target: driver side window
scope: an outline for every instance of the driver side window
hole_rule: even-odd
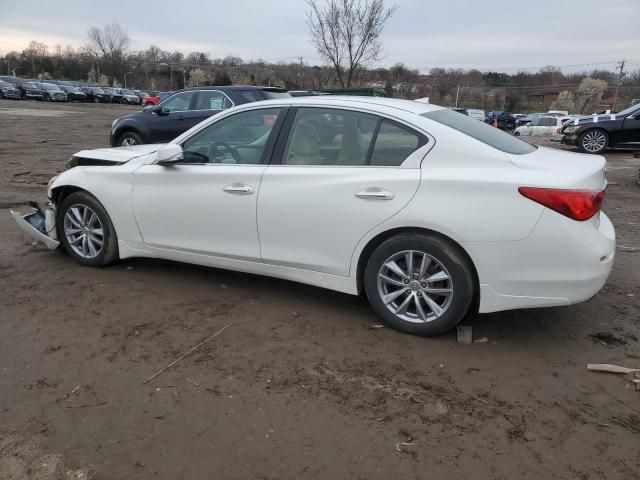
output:
[[[163,111],[168,112],[177,112],[188,111],[194,92],[192,91],[177,94],[168,99],[162,106]]]
[[[282,108],[271,108],[246,111],[222,119],[208,126],[185,141],[182,146],[184,158],[184,163],[199,164],[238,164],[251,165],[260,164],[269,137]]]

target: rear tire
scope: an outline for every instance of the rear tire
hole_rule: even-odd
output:
[[[84,266],[101,267],[108,265],[118,259],[118,245],[116,232],[106,211],[99,201],[86,191],[77,191],[65,197],[58,207],[56,220],[58,237],[68,255],[75,259],[78,263]]]
[[[367,262],[364,274],[364,283],[366,294],[373,309],[384,322],[391,327],[403,332],[421,336],[429,336],[441,334],[455,327],[466,315],[474,297],[476,283],[473,268],[460,248],[451,242],[436,235],[409,233],[395,236],[385,241],[374,250]]]
[[[138,133],[131,131],[122,134],[118,137],[117,146],[125,146],[140,145],[145,143],[142,138]]]

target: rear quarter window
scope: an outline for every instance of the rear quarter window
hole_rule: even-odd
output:
[[[420,115],[429,119],[454,129],[492,147],[509,154],[521,155],[530,153],[536,150],[536,147],[529,144],[528,143],[483,122],[447,109],[443,109],[424,113]]]

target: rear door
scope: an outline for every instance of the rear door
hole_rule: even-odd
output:
[[[149,143],[162,143],[170,141],[190,128],[188,117],[188,113],[195,99],[195,91],[186,91],[174,95],[170,97],[161,105],[162,114],[152,113],[147,120],[147,126],[150,138],[148,140]]]
[[[397,213],[408,203],[416,191],[420,181],[419,161],[413,168],[402,167],[406,159],[414,154],[424,155],[427,137],[399,123],[368,113],[346,109],[305,107],[291,110],[278,141],[272,162],[263,174],[258,205],[258,222],[262,259],[266,263],[345,276],[349,275],[352,255],[358,242],[369,230]]]
[[[186,114],[186,121],[188,124],[188,129],[192,127],[215,114],[234,106],[233,102],[223,92],[216,90],[199,90],[196,94],[192,108]]]

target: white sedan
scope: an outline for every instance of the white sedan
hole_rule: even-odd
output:
[[[217,114],[165,145],[148,145],[80,151],[70,159],[64,172],[52,179],[47,190],[51,205],[24,216],[12,212],[20,226],[53,249],[59,245],[80,264],[99,267],[127,257],[155,257],[282,278],[367,297],[374,311],[390,326],[415,335],[435,335],[453,328],[465,315],[520,308],[568,305],[586,300],[601,289],[611,270],[615,247],[614,227],[601,209],[605,185],[605,158],[532,146],[493,127],[442,107],[405,100],[324,96],[282,99],[243,105]]]
[[[571,118],[567,116],[552,116],[548,115],[539,117],[526,125],[518,127],[514,130],[514,135],[519,136],[529,136],[552,137],[562,138],[561,132],[564,122]]]

